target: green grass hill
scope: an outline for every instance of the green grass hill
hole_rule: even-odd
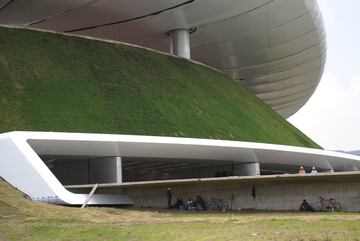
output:
[[[272,110],[240,84],[236,83],[229,77],[206,66],[146,49],[127,45],[26,29],[0,27],[0,133],[16,130],[80,132],[190,137],[261,142],[320,148],[319,146]]]
[[[196,241],[205,240],[231,241],[240,240],[277,240],[281,241],[296,240],[311,241],[318,240],[322,241],[339,240],[359,240],[360,232],[360,213],[322,212],[276,212],[234,211],[218,212],[214,211],[200,212],[195,212],[160,210],[109,208],[89,207],[84,209],[51,205],[32,201],[24,198],[22,194],[0,179],[0,240],[42,240],[90,240],[95,241],[99,240],[116,241],[128,240],[137,241],[172,241],[176,240],[183,241],[192,240]]]

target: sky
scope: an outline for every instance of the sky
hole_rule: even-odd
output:
[[[318,0],[319,5],[323,15],[327,36],[327,60],[324,74],[318,87],[314,94],[305,106],[289,119],[291,123],[327,150],[343,150],[347,151],[356,150],[360,150],[360,11],[360,0]]]

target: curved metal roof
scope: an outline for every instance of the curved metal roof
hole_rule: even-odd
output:
[[[321,13],[315,0],[167,0],[51,0],[0,0],[0,23],[66,32],[126,42],[166,52],[170,51],[169,38],[166,33],[171,30],[187,28],[196,30],[191,35],[191,52],[193,59],[219,69],[245,85],[255,94],[272,108],[283,116],[288,117],[297,112],[308,100],[316,89],[324,69],[326,54],[326,38]]]

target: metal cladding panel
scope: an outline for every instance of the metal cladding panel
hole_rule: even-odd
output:
[[[323,72],[326,58],[326,36],[321,13],[315,0],[168,0],[126,0],[122,1],[110,0],[54,0],[50,2],[43,0],[14,1],[6,5],[6,1],[2,2],[0,13],[0,23],[32,27],[126,42],[166,52],[170,52],[170,41],[167,32],[174,29],[195,28],[196,30],[191,36],[191,55],[193,59],[219,69],[241,83],[248,87],[251,91],[284,117],[289,117],[305,104],[316,89]],[[260,83],[262,87],[254,87]]]
[[[84,4],[80,7],[76,7],[70,8],[65,12],[56,16],[49,15],[41,19],[48,19],[42,22],[36,23],[35,20],[33,25],[39,28],[49,29],[58,31],[62,31],[85,28],[89,26],[105,24],[116,21],[117,22],[123,22],[135,18],[148,15],[163,9],[167,9],[185,2],[188,0],[157,0],[155,5],[153,1],[135,0],[123,0],[121,1],[115,0],[97,1],[91,0],[89,4]],[[121,9],[127,10],[122,12]]]

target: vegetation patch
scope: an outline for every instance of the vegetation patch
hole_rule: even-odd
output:
[[[16,130],[101,133],[190,137],[245,141],[280,144],[320,148],[319,146],[267,106],[244,87],[227,76],[208,67],[185,60],[145,49],[117,43],[113,43],[27,29],[0,27],[0,133]]]
[[[24,198],[22,194],[11,187],[5,181],[0,181],[0,240],[132,240],[136,241],[145,240],[155,241],[160,240],[168,241],[181,240],[265,240],[322,240],[326,241],[333,240],[360,240],[360,213],[328,213],[274,212],[187,212],[159,210],[137,210],[114,208],[88,208],[84,209],[49,205],[32,201]]]

